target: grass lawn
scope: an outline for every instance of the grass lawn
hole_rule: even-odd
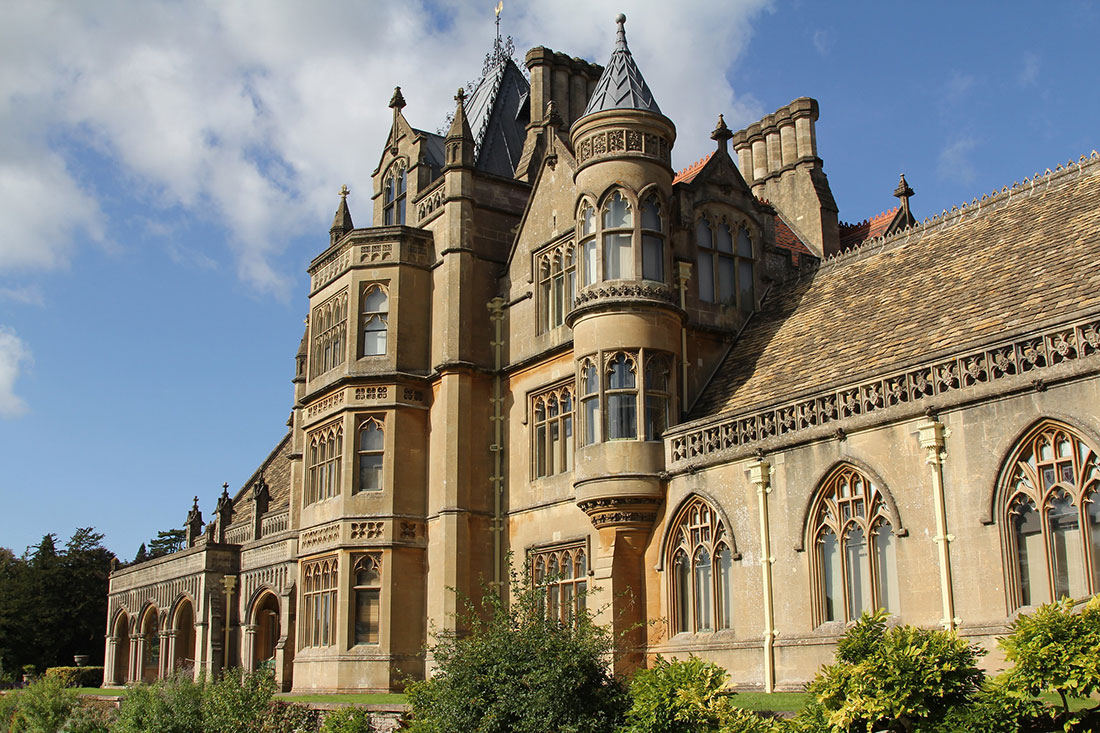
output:
[[[349,693],[349,694],[277,694],[276,699],[292,702],[324,703],[341,704],[353,703],[364,704],[405,704],[406,696],[402,694],[388,694],[382,693],[366,694]]]
[[[79,687],[74,689],[80,695],[121,696],[125,695],[127,690],[123,688],[106,688],[108,689],[89,687]]]
[[[807,693],[797,692],[778,692],[774,693],[750,692],[743,692],[733,695],[732,700],[733,704],[739,707],[750,710],[787,711],[796,711],[802,708],[812,697]]]

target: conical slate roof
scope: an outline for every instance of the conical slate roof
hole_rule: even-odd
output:
[[[499,39],[483,79],[465,104],[465,110],[475,143],[476,169],[511,178],[522,153],[527,119],[524,108],[530,89],[529,84],[510,57],[500,50]]]
[[[606,110],[621,109],[637,109],[662,114],[633,58],[627,44],[625,33],[625,15],[621,14],[616,19],[618,26],[616,47],[597,84],[584,114],[585,115]]]

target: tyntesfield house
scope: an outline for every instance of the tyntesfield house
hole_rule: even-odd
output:
[[[507,592],[508,563],[522,567],[563,624],[583,605],[627,637],[624,671],[655,655],[705,657],[729,669],[737,685],[767,690],[797,688],[832,657],[838,636],[862,611],[885,607],[900,622],[952,629],[991,648],[1016,615],[1052,599],[1100,593],[1100,159],[1095,152],[920,221],[909,209],[913,191],[902,176],[894,209],[852,225],[840,222],[816,140],[817,100],[801,97],[741,131],[730,131],[715,109],[712,153],[683,171],[671,168],[676,110],[662,110],[630,53],[621,15],[610,59],[603,67],[540,46],[528,51],[523,72],[499,37],[475,89],[457,94],[445,136],[411,126],[416,96],[393,92],[391,133],[381,143],[371,191],[341,191],[332,227],[309,266],[307,326],[293,364],[293,405],[287,433],[235,495],[225,491],[204,524],[197,501],[186,519],[187,547],[173,554],[118,570],[111,575],[105,683],[116,684],[168,675],[181,666],[200,676],[231,666],[272,668],[282,690],[390,690],[433,670],[425,648],[435,630],[453,628],[462,596],[479,597],[484,583]]]

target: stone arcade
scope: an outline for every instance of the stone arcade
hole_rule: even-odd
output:
[[[271,666],[282,690],[389,690],[432,669],[422,650],[433,628],[452,628],[457,596],[506,577],[506,554],[527,562],[552,614],[608,606],[604,621],[632,633],[634,652],[617,662],[625,669],[651,654],[704,656],[728,668],[739,685],[767,690],[796,688],[829,658],[845,624],[866,609],[884,607],[906,623],[953,628],[990,646],[1018,611],[1053,598],[1100,592],[1100,269],[1100,160],[1095,153],[919,223],[909,211],[913,191],[902,177],[899,208],[857,224],[840,224],[816,142],[817,101],[803,97],[737,133],[718,120],[712,154],[678,174],[669,166],[676,135],[631,56],[620,17],[614,51],[605,68],[540,47],[526,53],[527,79],[498,38],[477,88],[459,95],[445,137],[411,127],[399,88],[390,101],[394,119],[374,173],[368,227],[355,228],[344,188],[329,239],[310,265],[308,325],[296,359],[290,430],[235,496],[225,491],[205,527],[197,502],[187,518],[188,547],[172,555],[116,571],[111,577],[105,683],[114,684],[166,675],[181,665],[199,675],[229,666]]]

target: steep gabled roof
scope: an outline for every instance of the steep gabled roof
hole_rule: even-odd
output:
[[[512,177],[521,156],[526,133],[526,105],[530,91],[530,84],[509,56],[499,54],[467,102],[466,111],[475,143],[476,169],[504,177]]]
[[[853,380],[875,376],[953,351],[983,345],[1016,334],[1100,311],[1100,193],[1100,155],[1017,186],[881,240],[868,240],[862,248],[826,261],[813,274],[775,286],[758,313],[754,314],[693,409],[693,419],[760,409]]]
[[[597,84],[582,116],[602,111],[616,109],[637,109],[662,114],[640,71],[635,63],[627,45],[625,33],[625,15],[621,14],[616,19],[618,27],[615,49]]]
[[[798,256],[805,255],[813,257],[817,257],[799,237],[795,233],[781,216],[777,214],[775,221],[775,243],[777,247],[788,250]],[[797,257],[794,262],[797,264]]]
[[[900,208],[895,206],[892,210],[883,212],[869,219],[854,223],[841,222],[839,226],[840,232],[840,251],[846,250],[858,245],[865,240],[883,236],[895,230],[894,224],[900,218]]]
[[[678,183],[690,183],[699,174],[714,155],[714,150],[711,153],[677,173],[672,182],[674,185]]]

